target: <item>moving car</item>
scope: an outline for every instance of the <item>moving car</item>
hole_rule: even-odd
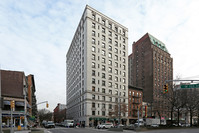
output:
[[[49,122],[46,122],[45,127],[46,128],[55,128],[55,124],[51,121],[47,121]]]
[[[113,124],[111,123],[103,123],[97,126],[98,129],[105,129],[106,127],[106,129],[114,127],[113,126]]]

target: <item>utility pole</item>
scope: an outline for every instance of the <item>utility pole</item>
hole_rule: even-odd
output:
[[[0,106],[0,133],[2,133],[2,105],[1,105]],[[0,67],[0,103],[1,101],[0,105],[1,103],[2,104],[3,103],[1,95],[1,64]]]

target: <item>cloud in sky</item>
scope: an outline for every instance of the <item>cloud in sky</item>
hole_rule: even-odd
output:
[[[21,71],[24,71],[26,75],[31,74],[35,75],[36,91],[37,101],[40,102],[48,100],[50,105],[50,110],[52,111],[58,103],[66,103],[66,54],[71,42],[86,4],[87,4],[109,17],[125,26],[129,29],[129,55],[132,50],[132,43],[140,38],[147,32],[148,32],[166,44],[166,46],[173,58],[174,68],[174,79],[176,74],[179,74],[183,77],[192,77],[198,75],[199,62],[198,58],[199,40],[198,36],[199,26],[199,18],[197,17],[199,12],[199,0],[157,0],[142,0],[144,1],[136,0],[84,0],[66,0],[33,0],[24,1],[20,0],[16,1],[12,0],[5,0],[0,2],[0,62],[2,69]],[[44,108],[46,105],[39,105],[39,108]]]

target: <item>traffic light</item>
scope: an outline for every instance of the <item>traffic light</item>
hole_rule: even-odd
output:
[[[15,102],[16,101],[12,100],[10,105],[13,110],[15,107]]]
[[[163,93],[168,93],[168,84],[165,84],[163,88]]]
[[[50,107],[49,106],[48,102],[47,104],[46,102],[46,108]]]

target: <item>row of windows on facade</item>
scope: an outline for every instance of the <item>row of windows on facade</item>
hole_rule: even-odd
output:
[[[91,59],[94,60],[96,60],[96,55],[94,54],[93,53]],[[102,56],[102,63],[106,63],[106,58],[103,58]],[[118,54],[117,56],[116,54],[114,59],[117,61],[118,61]],[[123,58],[122,62],[125,63],[125,59]],[[112,63],[111,61],[108,62],[110,66]],[[98,60],[100,60],[100,56],[98,56]],[[120,60],[121,62],[121,58],[120,56]]]
[[[95,68],[96,68],[96,63],[94,62],[92,62],[92,66],[90,67]],[[106,71],[106,66],[104,65],[102,65],[102,69],[100,70],[105,71]],[[112,73],[112,67],[108,67],[108,72],[111,73]],[[126,69],[125,65],[122,65],[122,69],[125,70],[126,70]],[[118,64],[119,63],[115,62],[115,67],[118,68]],[[115,69],[115,74],[118,74],[118,69]],[[123,71],[122,76],[125,76],[127,74],[124,72]],[[109,61],[109,65],[112,65],[112,61]],[[100,65],[98,65],[98,70],[100,67]],[[82,69],[83,67],[85,65],[82,65]],[[120,67],[121,69],[121,65],[120,63]],[[121,73],[120,72],[120,74],[121,74]]]
[[[123,70],[127,70],[126,69],[125,65],[120,64],[119,66],[119,63],[117,62],[113,63],[116,65],[113,65],[117,68],[120,66],[121,69],[121,66]],[[94,62],[92,62],[92,68],[97,68],[96,65],[96,63]],[[102,65],[102,71],[106,71],[106,66],[104,65]],[[108,60],[108,65],[112,66],[112,60]],[[113,72],[112,71],[112,67],[109,67],[109,71]],[[125,59],[123,57],[122,63],[125,63]],[[98,70],[100,68],[100,64],[98,64]],[[125,73],[122,75],[125,76]],[[103,63],[104,63],[104,62],[103,61]]]
[[[116,77],[118,76],[116,76],[115,77],[115,82],[119,82],[119,81],[120,78],[120,83],[121,82],[121,78]],[[102,73],[102,76],[101,77],[104,79],[106,79],[106,73]],[[96,72],[95,70],[92,70],[92,76],[96,76]],[[112,77],[112,75],[108,75],[108,80],[113,80]],[[100,77],[100,73],[98,71],[98,75],[97,76]],[[125,72],[123,72],[123,77],[125,77]],[[117,75],[117,73],[115,74]]]
[[[113,94],[111,89],[108,90],[108,92],[106,92],[106,89],[104,88],[102,88],[102,93],[106,94],[107,93],[110,95],[112,95]],[[123,95],[121,96],[126,96],[126,92],[122,92],[124,93],[120,92],[120,96]],[[92,86],[92,91],[95,92],[96,90],[95,86]],[[115,95],[118,95],[118,91],[116,89],[115,91]],[[126,89],[124,84],[122,89],[125,90],[126,90]],[[98,87],[98,91],[99,93],[99,89]]]
[[[104,50],[102,50],[101,53],[103,56],[106,56],[106,51]],[[92,52],[96,52],[96,47],[94,46],[92,46],[92,51],[91,49]],[[120,55],[121,53],[124,57],[126,56],[126,52],[124,51],[122,51],[122,54],[120,50]],[[110,58],[112,58],[112,54],[110,51],[108,54],[109,59]],[[118,54],[118,50],[116,47],[114,51],[117,55]],[[109,50],[112,51],[112,46],[109,45]],[[100,49],[98,49],[98,54],[100,51]]]
[[[101,40],[104,41],[106,41],[106,36],[104,35],[103,34]],[[108,38],[108,43],[112,44],[113,40],[112,42],[112,38]],[[94,38],[92,38],[92,44],[96,44],[96,42]],[[124,43],[125,45],[126,41],[125,38],[123,38],[122,43]],[[118,47],[118,40],[117,42],[116,40],[114,45]],[[95,33],[93,31],[92,35],[95,36]]]
[[[106,101],[113,102],[113,98],[112,97],[108,97],[110,98],[106,100],[106,96],[102,96],[102,101]],[[97,96],[94,94],[92,94],[92,100],[99,100],[100,100],[100,96],[98,96],[98,99],[96,98]],[[124,102],[125,104],[126,100],[121,98],[119,98],[121,99],[115,98],[115,102],[119,102],[119,99],[121,101],[120,102]],[[115,91],[115,95],[118,96],[118,91]],[[126,95],[126,94],[124,91],[123,94],[124,98]],[[121,97],[121,93],[120,91],[120,95]]]
[[[116,25],[114,28],[114,29],[111,28],[113,27],[112,24],[113,26],[112,22],[109,22],[108,24],[108,28],[113,30],[116,30],[114,31],[118,33],[118,29],[119,29]],[[104,19],[102,19],[101,22],[102,25],[106,27],[107,27],[106,22],[106,20]],[[120,33],[124,36],[125,36],[125,30],[122,30],[122,33],[121,32],[121,30],[119,30],[119,34]],[[95,22],[96,20],[96,15],[94,14],[92,14],[92,18]],[[100,22],[100,18],[98,18],[98,22]]]
[[[109,91],[107,93],[105,87],[104,89],[103,87],[101,92],[105,94],[108,93],[110,95],[112,95],[113,94],[111,89],[107,90]],[[92,86],[92,92],[96,92],[97,90],[95,86]],[[126,86],[124,84],[122,87],[123,90],[126,90]],[[118,91],[116,89],[115,91],[115,95],[118,95]],[[98,92],[100,92],[100,88],[98,88]],[[120,88],[121,90],[121,86],[120,84]],[[121,97],[121,93],[120,91],[120,95]],[[122,94],[125,95],[125,93]]]
[[[102,80],[102,84],[100,85],[105,86],[106,86],[106,81]],[[95,78],[92,78],[92,84],[96,84],[96,82]],[[108,82],[108,87],[112,87],[112,82]],[[126,79],[124,78],[123,77],[122,83],[126,83]],[[118,85],[119,84],[115,83],[115,88],[118,89]],[[100,80],[98,80],[98,84],[100,84]]]
[[[132,102],[138,104],[140,104],[142,100],[140,98],[135,100],[135,98],[131,98],[130,96],[129,101],[131,104]]]
[[[116,34],[114,34],[114,39],[119,40],[119,39],[122,40],[123,44],[124,43],[126,42],[125,38],[121,38],[121,36],[119,36]],[[106,30],[105,28],[102,28],[102,40],[105,41],[106,39],[105,40],[106,34],[105,36]],[[112,43],[112,37],[112,33],[110,30],[108,33],[108,37],[109,35],[111,38],[108,39],[111,40],[110,43]],[[94,30],[92,30],[92,34],[91,35],[95,37],[96,37],[96,31]],[[95,28],[95,26],[93,23],[92,28]],[[100,37],[100,33],[98,33],[98,37]]]

